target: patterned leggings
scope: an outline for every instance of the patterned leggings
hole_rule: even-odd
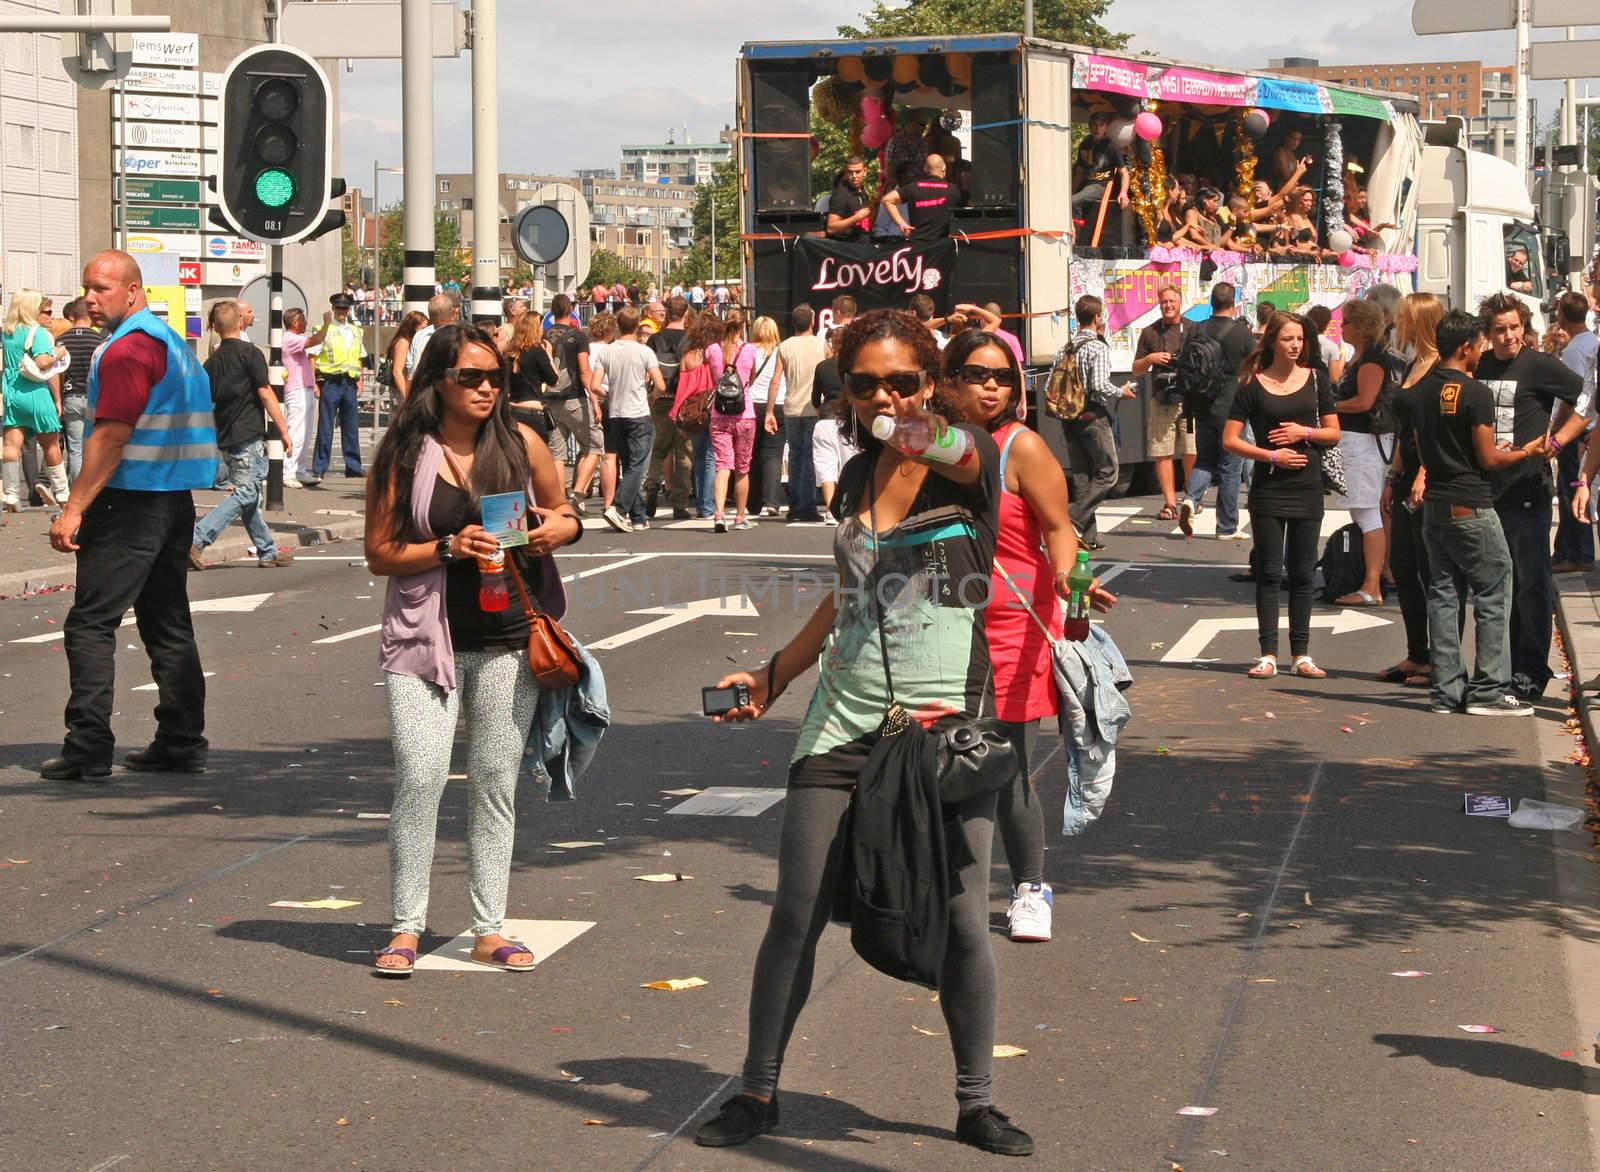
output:
[[[457,690],[449,692],[415,677],[386,673],[388,702],[397,780],[389,831],[394,933],[420,934],[426,926],[430,870],[434,852],[439,807],[448,774],[459,708],[464,708],[467,722],[469,807],[468,826],[469,891],[475,936],[499,933],[504,919],[514,836],[514,796],[524,748],[537,705],[538,687],[525,666],[525,651],[463,652],[456,652]]]

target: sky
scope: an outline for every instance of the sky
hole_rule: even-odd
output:
[[[743,0],[610,0],[583,16],[553,21],[521,15],[536,10],[531,0],[507,0],[500,4],[500,170],[567,175],[581,168],[618,167],[621,144],[664,142],[669,127],[686,128],[693,142],[715,141],[721,128],[733,121],[736,55],[744,41],[826,38],[869,6],[865,0],[811,0],[805,6]],[[1133,47],[1204,64],[1261,69],[1274,56],[1312,56],[1330,65],[1480,58],[1487,65],[1509,64],[1515,54],[1512,32],[1419,38],[1410,32],[1409,0],[1340,0],[1327,22],[1262,20],[1260,0],[1209,0],[1204,4],[1175,4],[1170,0],[1113,0],[1106,24],[1115,31],[1133,33]],[[358,61],[341,74],[341,165],[353,185],[369,174],[375,159],[385,166],[401,163],[399,62]],[[470,64],[465,56],[435,62],[435,171],[470,170]],[[1553,115],[1561,87],[1553,83],[1534,86],[1542,121]],[[1559,30],[1535,30],[1535,40],[1560,37]],[[397,200],[399,180],[383,195]],[[1578,34],[1600,38],[1600,28]]]

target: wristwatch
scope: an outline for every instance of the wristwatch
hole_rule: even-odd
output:
[[[440,539],[436,544],[436,550],[439,561],[443,564],[447,564],[455,560],[455,556],[450,549],[455,535],[450,535]]]

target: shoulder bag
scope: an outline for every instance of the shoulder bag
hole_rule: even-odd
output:
[[[1342,450],[1336,444],[1329,446],[1312,445],[1320,456],[1320,472],[1324,492],[1343,496],[1348,493],[1348,484]],[[1325,376],[1319,371],[1313,374],[1319,385],[1316,392],[1320,403],[1321,381]],[[1316,423],[1320,424],[1320,413]]]
[[[23,378],[33,383],[46,384],[56,375],[65,372],[70,366],[70,354],[63,348],[57,347],[56,362],[47,370],[41,370],[37,365],[31,352],[33,340],[40,326],[34,325],[29,330],[24,342],[19,372]]]

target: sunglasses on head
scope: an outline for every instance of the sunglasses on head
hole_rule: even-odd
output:
[[[846,387],[852,398],[868,399],[874,396],[880,387],[886,388],[893,393],[902,397],[909,397],[921,391],[925,384],[925,374],[920,371],[898,371],[882,376],[859,372],[852,372],[845,377]]]
[[[501,389],[504,381],[504,372],[500,367],[486,369],[482,368],[446,368],[443,373],[446,377],[452,380],[464,389],[475,390],[486,382],[494,389]]]
[[[992,367],[976,364],[965,364],[957,368],[956,375],[962,382],[980,387],[991,378],[1001,387],[1016,387],[1016,373],[1010,366]]]

